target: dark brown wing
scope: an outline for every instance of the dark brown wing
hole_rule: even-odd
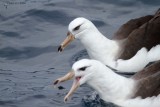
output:
[[[134,97],[141,96],[143,98],[149,97],[156,96],[159,94],[160,94],[159,88],[160,84],[160,71],[158,71],[158,72],[145,78],[138,80],[137,83],[136,93],[135,93]]]
[[[146,16],[134,19],[132,19],[126,23],[122,25],[114,35],[113,38],[114,40],[118,40],[127,38],[132,31],[138,28],[143,25],[143,24],[147,22],[153,18],[153,15],[148,15]]]
[[[133,76],[131,77],[137,81],[137,87],[135,93],[135,95],[133,97],[141,96],[143,98],[154,96],[158,96],[156,95],[160,94],[160,61],[157,62],[152,64],[141,71],[137,73]]]
[[[158,72],[159,70],[160,72],[160,61],[158,61],[152,64],[140,71],[136,73],[136,74],[132,76],[132,78],[138,80],[142,78],[145,78]]]
[[[160,84],[159,86],[155,91],[153,94],[154,95],[159,95],[160,93]]]
[[[160,10],[158,10],[154,16],[147,16],[136,19],[134,19],[130,21],[125,24],[119,29],[117,33],[115,33],[114,39],[119,40],[121,40],[121,42],[120,42],[123,47],[124,50],[121,51],[123,51],[119,58],[122,59],[128,59],[134,56],[137,52],[139,50],[143,47],[146,47],[148,50],[160,43]],[[160,94],[160,61],[158,61],[145,68],[141,71],[137,73],[133,76],[131,78],[135,79],[137,82],[137,87],[135,91],[135,95],[133,97],[141,96],[143,98],[149,97],[151,96]]]
[[[128,59],[134,56],[138,50],[139,50],[143,47],[145,47],[149,50],[150,49],[154,46],[158,44],[160,44],[160,13],[158,10],[155,16],[154,14],[154,17],[152,19],[145,23],[143,25],[136,29],[131,32],[125,42],[123,46],[124,46],[123,51],[119,58],[122,59]]]

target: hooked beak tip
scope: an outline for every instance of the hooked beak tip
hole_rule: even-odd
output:
[[[63,50],[62,46],[60,45],[58,48],[58,52],[62,52]]]
[[[66,96],[64,99],[65,104],[68,100],[68,98]]]
[[[52,84],[57,85],[59,82],[59,80],[57,80]]]

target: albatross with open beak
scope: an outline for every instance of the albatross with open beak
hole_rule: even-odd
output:
[[[85,84],[85,83],[89,85],[94,89],[97,91],[100,96],[104,101],[111,102],[119,106],[124,107],[160,107],[160,80],[160,72],[159,70],[144,77],[139,79],[134,79],[137,77],[132,78],[128,78],[121,76],[117,74],[100,62],[96,60],[83,59],[75,63],[72,67],[74,71],[75,76],[74,77],[74,81],[71,89],[67,95],[65,96],[64,101],[67,101],[68,99],[79,86]],[[156,90],[158,92],[155,94]],[[146,71],[149,72],[151,71]],[[139,93],[141,94],[136,94]]]
[[[139,50],[143,47],[145,47],[149,50],[154,46],[155,46],[160,43],[160,23],[160,10],[158,10],[154,16],[150,15],[143,17],[135,19],[133,19],[129,21],[120,27],[120,29],[115,33],[114,37],[115,38],[111,40],[107,38],[102,34],[99,31],[92,22],[87,19],[83,18],[77,18],[70,23],[68,28],[69,32],[67,37],[61,45],[59,46],[58,51],[62,51],[69,43],[75,39],[79,39],[86,49],[91,59],[99,60],[100,61],[107,66],[116,70],[119,70],[116,72],[136,72],[142,70],[145,66],[145,64],[140,62],[143,60],[139,60],[141,61],[136,63],[131,63],[135,61],[129,60],[130,63],[128,63],[128,59],[126,62],[125,60],[133,57],[137,52]],[[63,77],[57,79],[54,83],[56,84],[67,80],[72,78],[73,76],[73,70]],[[124,59],[122,60],[117,60],[119,59]],[[139,52],[142,53],[144,52]],[[119,63],[122,62],[121,64]],[[134,65],[136,66],[131,66]]]

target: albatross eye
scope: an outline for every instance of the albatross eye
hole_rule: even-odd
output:
[[[74,31],[79,30],[79,29],[81,25],[78,26],[73,29]]]
[[[85,71],[87,67],[87,66],[83,67],[82,67],[77,70],[81,71]]]

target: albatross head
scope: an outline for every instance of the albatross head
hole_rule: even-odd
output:
[[[93,77],[95,80],[95,75],[97,75],[96,73],[97,69],[96,65],[100,63],[101,62],[94,60],[85,59],[81,60],[75,63],[74,64],[72,67],[73,70],[75,74],[74,81],[72,86],[70,90],[66,96],[65,95],[64,102],[66,102],[70,96],[74,93],[79,86],[84,84],[90,81],[92,81]]]
[[[64,48],[71,42],[76,38],[79,39],[82,37],[85,32],[86,31],[90,29],[96,28],[95,27],[92,22],[87,19],[83,18],[84,17],[80,17],[78,18],[77,18],[70,22],[69,26],[68,27],[68,31],[66,39],[62,42],[58,49],[59,52],[63,51]]]

